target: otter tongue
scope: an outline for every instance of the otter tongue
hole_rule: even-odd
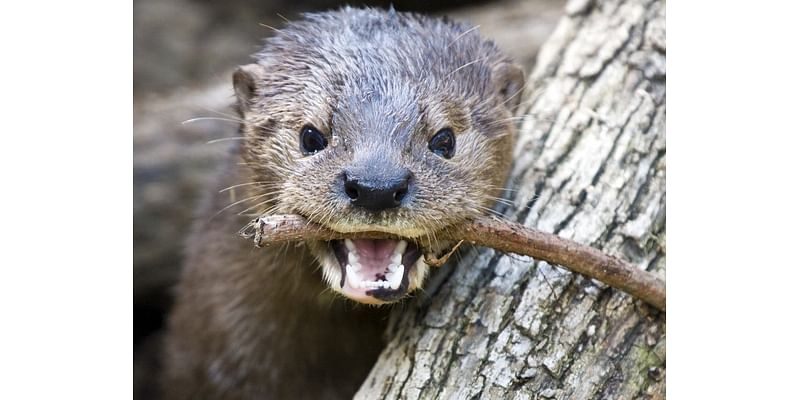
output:
[[[375,289],[379,288],[397,290],[401,284],[406,270],[402,263],[402,258],[408,243],[404,240],[387,240],[345,239],[344,242],[348,252],[344,275],[352,288],[361,289]]]
[[[383,273],[391,262],[392,256],[398,241],[397,240],[385,239],[372,240],[368,239],[354,239],[352,241],[355,246],[356,253],[358,254],[358,261],[362,267],[366,268],[361,275],[366,275],[370,273],[378,274]],[[371,275],[369,278],[374,279]]]

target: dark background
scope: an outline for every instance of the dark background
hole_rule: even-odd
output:
[[[182,241],[190,226],[193,210],[221,158],[230,144],[226,142],[207,144],[209,140],[235,135],[236,125],[228,121],[212,120],[187,121],[199,117],[225,118],[225,114],[233,114],[230,76],[234,66],[249,63],[249,55],[258,50],[263,39],[274,32],[267,25],[278,29],[289,20],[297,19],[302,12],[325,10],[349,3],[330,0],[219,1],[203,0],[135,0],[134,5],[134,302],[134,369],[136,398],[152,397],[153,377],[157,374],[160,333],[171,302],[171,288],[174,284],[181,264]],[[529,71],[541,44],[553,30],[563,8],[563,0],[444,1],[400,0],[350,2],[354,6],[369,5],[386,7],[391,3],[400,11],[409,10],[448,16],[477,25],[484,36],[492,39]]]

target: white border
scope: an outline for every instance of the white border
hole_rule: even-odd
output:
[[[788,253],[798,246],[797,186],[800,181],[798,75],[798,11],[794,2],[727,2],[669,1],[668,45],[669,95],[668,122],[668,244],[668,392],[672,399],[775,399],[796,397],[797,359],[798,275],[799,259]]]
[[[0,342],[0,398],[9,399],[116,399],[132,397],[132,5],[127,2],[97,1],[10,2],[4,5],[0,25],[0,92],[2,107],[0,150],[0,214],[2,218],[0,225],[0,298],[2,322]]]

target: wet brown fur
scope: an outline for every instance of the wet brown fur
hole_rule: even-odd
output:
[[[345,398],[353,395],[380,352],[387,308],[369,307],[345,300],[336,294],[337,273],[322,243],[303,243],[282,248],[254,249],[251,242],[236,237],[236,232],[254,216],[264,212],[297,213],[335,229],[374,226],[406,236],[431,235],[472,215],[485,214],[497,196],[509,168],[514,128],[509,120],[523,84],[520,71],[491,43],[480,38],[468,25],[391,11],[346,8],[339,11],[309,15],[270,38],[254,64],[240,68],[234,76],[244,138],[232,153],[211,197],[200,207],[197,222],[189,239],[186,260],[166,340],[164,391],[169,399],[312,398]],[[398,163],[413,171],[416,189],[410,205],[375,216],[352,209],[339,193],[336,177],[343,169],[365,157],[383,163]],[[329,147],[312,157],[301,153],[297,134],[306,123],[316,126],[328,137]],[[427,141],[441,128],[451,127],[457,136],[456,155],[447,161],[427,150]],[[424,271],[417,271],[415,290],[424,278]],[[243,183],[248,184],[218,194],[217,190]],[[219,212],[238,200],[239,207]]]

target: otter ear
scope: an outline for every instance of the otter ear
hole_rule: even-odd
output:
[[[524,76],[521,68],[515,64],[505,62],[495,66],[492,71],[492,79],[494,86],[505,103],[504,103],[513,113],[519,104],[522,96],[522,90],[524,86]]]
[[[240,113],[250,109],[254,97],[258,82],[264,77],[265,72],[263,66],[256,64],[248,64],[250,65],[241,66],[233,73],[233,86],[238,102]]]

